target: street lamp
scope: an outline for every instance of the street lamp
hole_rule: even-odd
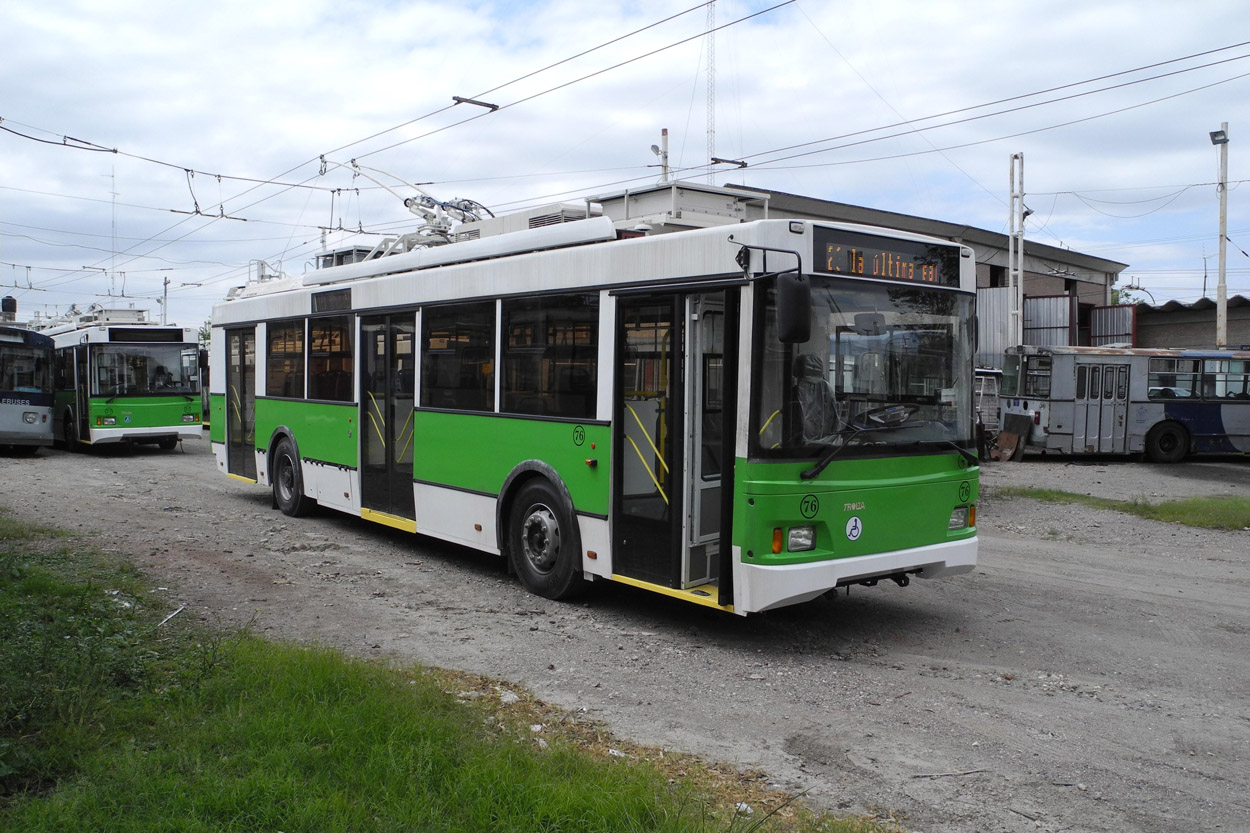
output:
[[[1220,151],[1220,166],[1218,190],[1220,201],[1218,259],[1217,306],[1216,313],[1216,349],[1225,349],[1227,342],[1226,254],[1227,206],[1227,176],[1228,154],[1228,124],[1224,122],[1219,130],[1210,132],[1210,139],[1213,145],[1218,146]]]

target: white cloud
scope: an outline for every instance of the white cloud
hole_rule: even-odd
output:
[[[371,226],[411,222],[398,200],[344,167],[352,159],[445,197],[470,197],[493,207],[528,205],[567,192],[570,199],[610,190],[609,182],[657,177],[649,147],[668,127],[672,162],[702,181],[707,159],[705,41],[702,37],[587,79],[579,79],[702,32],[704,8],[514,84],[507,82],[693,6],[646,0],[627,5],[553,0],[521,3],[331,2],[180,2],[48,3],[14,0],[3,7],[6,49],[0,57],[0,113],[4,127],[57,143],[64,134],[172,165],[0,136],[0,261],[28,266],[34,290],[17,292],[26,308],[87,302],[119,281],[83,265],[125,271],[127,292],[152,296],[171,277],[171,316],[197,322],[258,257],[298,271],[318,242],[318,225]],[[980,121],[903,135],[766,165],[776,149],[852,134],[1227,46],[1250,32],[1250,8],[1233,0],[1198,2],[898,3],[801,1],[721,31],[716,38],[716,152],[725,158],[750,158],[752,168],[720,171],[715,178],[999,229],[1005,224],[1008,156],[1025,152],[1031,237],[1129,263],[1157,298],[1194,298],[1201,292],[1203,257],[1216,243],[1215,151],[1205,134],[1230,122],[1230,181],[1245,176],[1248,78],[1180,96],[1181,92],[1250,72],[1250,58]],[[199,174],[189,183],[182,169],[346,189],[331,201],[328,192],[267,187]],[[1230,191],[1230,237],[1250,250],[1250,210]],[[773,5],[758,0],[720,0],[716,22],[726,23]],[[1243,48],[1102,83],[1109,84],[1250,54]],[[1250,262],[1231,254],[1230,291],[1250,294]],[[193,195],[204,212],[247,216],[247,223],[187,216]],[[0,283],[26,285],[27,269],[0,265]],[[457,94],[501,105],[495,114],[451,101]],[[330,151],[328,173],[318,176],[317,156]],[[1171,201],[1161,197],[1200,182]],[[871,132],[833,145],[880,136]]]

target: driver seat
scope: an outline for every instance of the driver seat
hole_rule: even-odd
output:
[[[806,443],[815,443],[835,433],[842,423],[841,410],[825,373],[824,360],[818,355],[811,352],[797,355],[794,364],[796,395],[802,417],[801,438]]]

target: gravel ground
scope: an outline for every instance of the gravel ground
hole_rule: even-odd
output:
[[[1250,494],[1250,467],[1244,459],[1216,459],[1164,467],[1123,460],[1074,462],[1040,457],[982,467],[980,565],[971,575],[897,588],[889,583],[745,619],[602,583],[575,604],[553,603],[525,594],[494,558],[328,513],[298,521],[272,511],[267,491],[216,475],[207,442],[188,441],[180,453],[143,449],[74,455],[53,449],[33,459],[1,459],[0,505],[22,518],[59,525],[102,547],[128,553],[189,610],[209,622],[247,623],[274,637],[323,642],[357,653],[487,674],[525,686],[550,702],[603,722],[620,736],[766,772],[774,783],[822,807],[892,816],[907,830],[941,833],[976,831],[1244,831],[1250,829],[1250,600],[1250,532],[1213,532],[1145,521],[1108,511],[994,497],[996,486],[1043,486],[1118,498],[1160,499],[1193,494]]]

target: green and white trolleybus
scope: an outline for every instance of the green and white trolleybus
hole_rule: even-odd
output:
[[[95,445],[121,443],[138,444],[153,443],[164,449],[174,449],[180,439],[201,436],[202,405],[199,384],[198,330],[149,322],[143,310],[93,308],[89,311],[41,331],[55,342],[56,352],[54,425],[56,438],[72,451]]]
[[[588,581],[613,580],[742,615],[804,601],[843,586],[961,574],[975,567],[978,481],[973,418],[974,260],[970,250],[947,241],[873,228],[798,220],[767,220],[631,238],[606,217],[594,218],[365,260],[243,287],[213,309],[211,351],[211,441],[220,473],[271,488],[276,506],[294,517],[318,505],[504,556],[527,589],[550,599],[568,597]]]

